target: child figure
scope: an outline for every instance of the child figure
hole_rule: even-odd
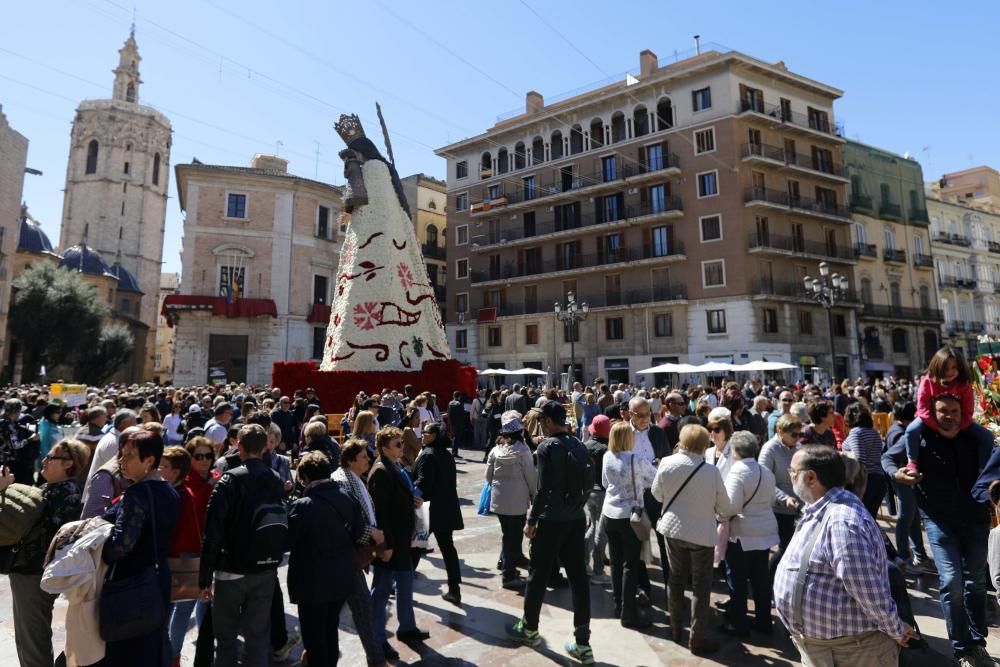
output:
[[[972,371],[965,358],[951,346],[947,345],[937,351],[928,365],[927,374],[921,379],[917,394],[917,416],[906,429],[906,452],[908,460],[907,468],[916,472],[921,438],[926,427],[938,431],[939,426],[934,415],[934,401],[937,396],[944,394],[952,395],[960,399],[962,411],[960,429],[974,439],[986,438],[992,444],[994,437],[988,430],[973,421],[974,405],[973,380]]]

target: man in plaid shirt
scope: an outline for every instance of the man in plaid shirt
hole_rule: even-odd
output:
[[[821,445],[806,445],[792,457],[790,472],[795,492],[806,504],[794,535],[777,569],[774,585],[774,598],[779,617],[788,629],[806,667],[821,667],[896,664],[900,647],[916,636],[912,628],[900,620],[889,590],[885,549],[881,533],[871,516],[853,493],[844,490],[845,470],[841,455],[833,448]],[[803,559],[806,563],[805,573],[800,577]]]

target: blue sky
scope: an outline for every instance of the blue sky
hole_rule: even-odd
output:
[[[1000,58],[995,27],[1000,23],[1000,3],[908,1],[818,3],[756,2],[682,3],[669,0],[620,2],[518,0],[463,2],[368,0],[345,2],[235,0],[134,0],[143,85],[139,100],[163,111],[174,124],[173,161],[246,165],[254,153],[279,151],[295,174],[341,183],[340,141],[331,127],[341,111],[357,111],[373,133],[375,100],[382,102],[401,176],[420,171],[442,178],[445,165],[432,149],[482,131],[494,123],[497,115],[523,106],[525,91],[535,89],[550,97],[638,67],[638,52],[649,47],[664,63],[693,49],[692,34],[767,61],[783,60],[791,70],[845,90],[835,109],[849,137],[902,153],[907,151],[923,164],[926,178],[981,164],[1000,167],[1000,136],[996,121],[1000,98]],[[30,139],[29,164],[45,175],[26,177],[24,198],[54,242],[58,242],[70,124],[79,99],[110,97],[117,52],[128,33],[134,4],[128,0],[57,0],[8,4],[0,31],[0,102],[12,126]],[[180,272],[181,218],[171,172],[163,269]]]

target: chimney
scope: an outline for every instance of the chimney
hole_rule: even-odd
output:
[[[640,52],[640,76],[648,76],[654,73],[658,68],[658,60],[657,55],[648,49],[646,49]]]
[[[696,44],[696,53],[697,55],[701,55],[700,41],[700,34],[695,34],[694,37]]]
[[[529,91],[526,95],[526,113],[531,114],[539,112],[544,108],[544,100],[543,95],[535,91]]]
[[[272,171],[282,173],[287,173],[288,160],[273,155],[259,154],[254,155],[250,165],[252,168]]]

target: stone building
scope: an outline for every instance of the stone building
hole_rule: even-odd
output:
[[[975,356],[978,336],[985,334],[1000,338],[1000,212],[979,195],[967,198],[966,194],[975,191],[963,189],[961,194],[943,191],[938,182],[928,189],[927,200],[936,277],[944,319],[944,338],[946,342],[964,350],[971,359]],[[941,181],[952,182],[947,174]]]
[[[159,308],[158,323],[155,340],[156,344],[153,356],[154,360],[153,365],[154,381],[160,384],[171,384],[174,370],[174,350],[176,342],[176,328],[169,326],[162,307],[167,297],[178,292],[180,280],[179,274],[173,273],[162,273],[158,297]]]
[[[426,263],[429,280],[434,284],[437,299],[444,319],[446,304],[447,267],[446,252],[446,183],[421,173],[401,179],[403,190],[411,210],[411,214]]]
[[[857,261],[851,243],[842,150],[845,139],[833,113],[839,89],[789,70],[782,62],[768,63],[737,52],[709,52],[660,67],[656,54],[645,50],[635,76],[546,105],[541,93],[528,92],[524,110],[504,116],[485,132],[437,150],[448,162],[448,332],[455,357],[480,366],[532,367],[567,372],[574,337],[578,377],[636,380],[636,370],[664,362],[746,361],[763,358],[801,365],[806,373],[812,365],[834,366],[837,377],[858,373],[853,302],[834,309],[835,360],[830,359],[830,333],[826,312],[806,295],[803,283],[825,261],[833,272],[849,275]],[[557,322],[551,309],[571,292],[590,305],[590,316],[576,331]],[[661,383],[671,378],[643,378]]]
[[[274,361],[301,361],[322,358],[335,274],[339,259],[342,194],[339,187],[289,174],[286,159],[267,155],[255,155],[249,167],[204,164],[196,160],[175,166],[179,204],[185,215],[183,231],[182,270],[179,294],[165,296],[161,309],[169,324],[176,327],[173,382],[181,386],[224,380],[257,384],[269,383]]]
[[[21,223],[23,184],[27,158],[28,140],[10,126],[0,106],[0,336],[0,360],[6,360],[10,357],[6,335],[12,284],[15,274],[12,267],[17,249]],[[6,367],[4,363],[0,362],[0,367]]]
[[[142,339],[136,341],[136,356],[139,360],[129,381],[151,380],[157,321],[157,296],[159,285],[168,187],[171,128],[169,120],[153,108],[139,104],[140,60],[134,34],[130,35],[120,50],[111,99],[85,100],[78,106],[72,126],[61,229],[60,247],[65,248],[84,243],[109,263],[122,269],[134,278],[138,289],[115,306],[145,325]]]
[[[890,152],[849,140],[844,147],[844,161],[850,177],[848,197],[854,223],[852,237],[858,262],[853,268],[852,283],[857,286],[861,305],[858,315],[862,374],[870,376],[910,377],[920,373],[939,346],[942,312],[939,307],[928,227],[928,215],[921,167],[916,161]]]

